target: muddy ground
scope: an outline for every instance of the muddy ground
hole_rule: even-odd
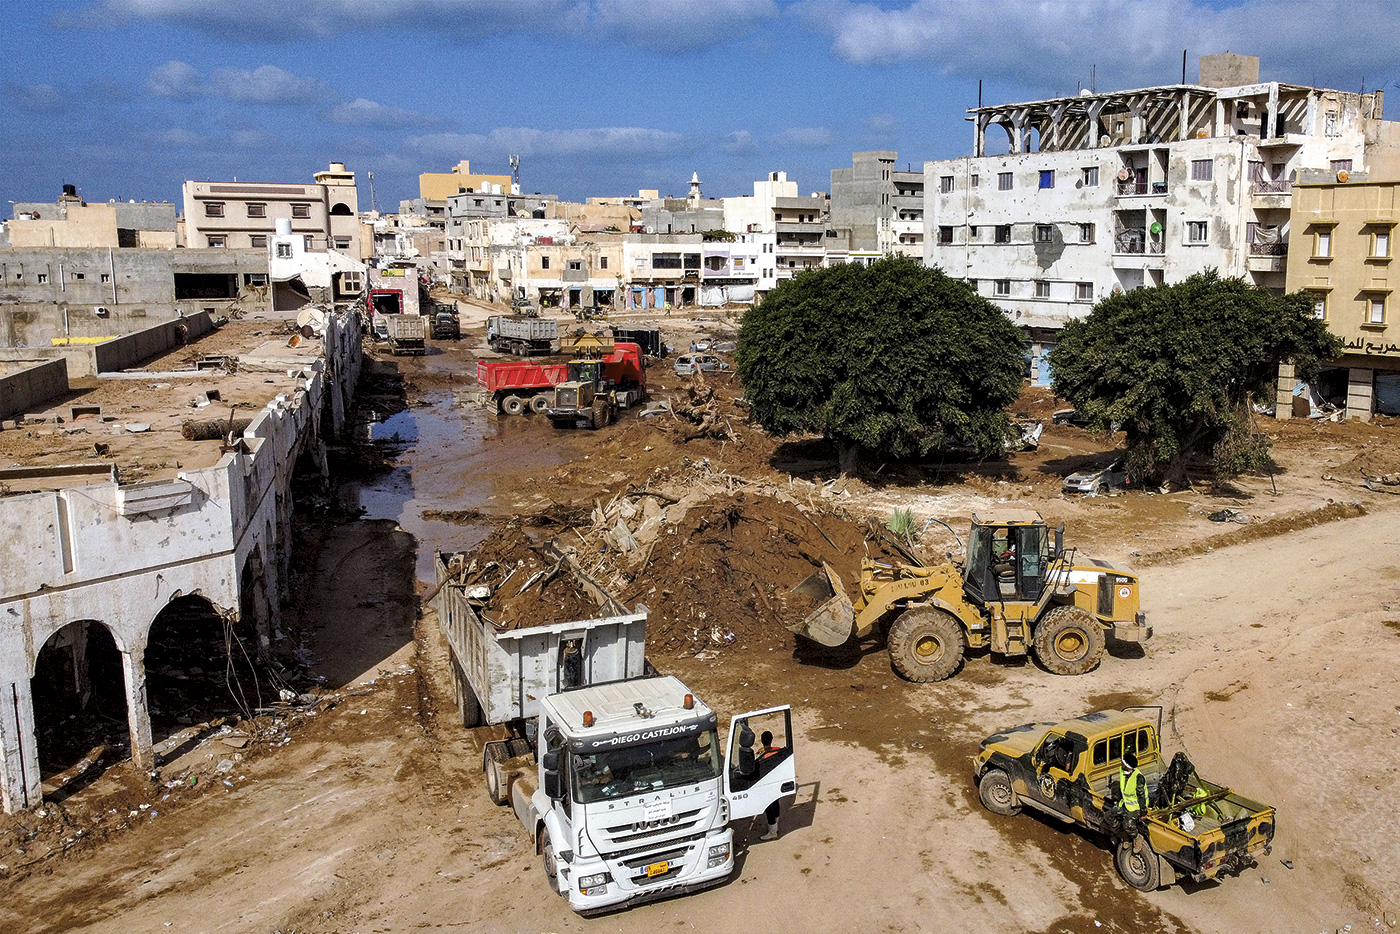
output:
[[[320,697],[190,741],[164,764],[154,782],[115,765],[61,802],[0,823],[0,931],[623,931],[752,929],[757,917],[808,930],[1119,932],[1382,930],[1400,917],[1400,856],[1390,804],[1400,789],[1394,751],[1400,739],[1400,499],[1359,482],[1400,469],[1394,426],[1268,421],[1279,469],[1223,489],[1064,498],[1058,483],[1073,468],[1111,461],[1114,439],[1048,426],[1039,449],[990,464],[890,465],[841,480],[830,452],[814,441],[776,441],[745,425],[731,377],[710,380],[738,438],[686,440],[682,421],[628,419],[602,432],[556,432],[537,420],[487,418],[470,385],[481,333],[418,358],[380,358],[367,371],[358,442],[334,453],[343,481],[332,496],[303,496],[294,601],[281,641],[300,689]],[[541,537],[570,541],[590,569],[628,603],[650,606],[649,655],[727,713],[788,701],[798,710],[800,792],[774,843],[743,826],[734,881],[707,893],[584,922],[544,890],[542,872],[514,818],[489,804],[475,769],[482,736],[454,726],[443,645],[431,613],[419,614],[434,551],[476,550],[481,559],[537,561]],[[1144,647],[1114,644],[1098,671],[1073,679],[975,654],[952,680],[916,686],[895,677],[880,646],[815,654],[786,631],[783,592],[818,561],[830,562],[850,581],[862,556],[891,554],[880,527],[896,507],[913,509],[923,551],[935,557],[958,546],[938,518],[961,532],[973,512],[998,504],[1037,508],[1083,552],[1137,567],[1156,637]],[[1167,747],[1186,750],[1204,774],[1279,808],[1275,854],[1238,877],[1138,894],[1119,880],[1098,841],[1029,816],[998,818],[978,804],[968,765],[979,739],[1002,726],[1124,704],[1163,704]],[[505,625],[576,611],[568,590],[551,581],[497,607]],[[1016,409],[1046,418],[1056,401],[1029,390]],[[653,393],[667,398],[689,382],[653,368]],[[673,345],[688,342],[698,323],[665,320]],[[1206,517],[1228,507],[1249,521],[1218,523]]]

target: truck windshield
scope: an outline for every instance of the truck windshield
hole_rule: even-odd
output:
[[[721,774],[719,748],[715,729],[690,736],[572,756],[575,800],[584,804],[716,778]]]

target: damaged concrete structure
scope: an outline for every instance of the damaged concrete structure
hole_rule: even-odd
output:
[[[255,644],[242,646],[247,653],[264,653],[275,633],[289,572],[293,475],[297,468],[325,471],[323,439],[343,432],[361,362],[361,317],[351,308],[327,310],[320,335],[268,338],[279,326],[294,327],[295,319],[262,318],[231,323],[203,339],[213,344],[204,351],[194,332],[210,324],[201,312],[183,332],[164,324],[170,336],[137,334],[135,347],[165,355],[145,370],[99,371],[95,387],[46,410],[27,405],[20,423],[6,421],[0,431],[0,458],[19,467],[0,469],[0,520],[10,532],[0,547],[0,802],[8,813],[36,805],[43,797],[37,718],[46,715],[35,689],[62,691],[75,710],[101,703],[103,717],[126,717],[130,759],[144,771],[156,766],[146,660],[149,648],[167,627],[184,620],[229,640],[235,626],[245,627]],[[209,440],[183,440],[192,404],[237,427]],[[233,371],[181,364],[188,359],[236,361]],[[115,693],[100,697],[100,673]]]

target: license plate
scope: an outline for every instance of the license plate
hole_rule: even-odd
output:
[[[663,861],[651,864],[645,867],[647,877],[654,877],[664,874],[669,871],[669,861]]]

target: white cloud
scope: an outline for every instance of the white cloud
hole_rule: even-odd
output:
[[[330,122],[345,125],[384,128],[397,128],[416,125],[422,126],[434,122],[436,118],[412,111],[389,106],[364,98],[357,98],[351,101],[344,102],[330,109],[324,116]]]
[[[147,82],[147,88],[155,96],[174,99],[192,99],[206,93],[207,88],[198,70],[184,61],[172,60],[152,70]]]
[[[313,103],[333,98],[333,92],[328,85],[316,79],[298,76],[272,65],[264,65],[252,70],[228,68],[215,69],[211,77],[213,92],[232,102],[274,105],[293,105]]]
[[[774,142],[779,146],[820,148],[831,145],[833,141],[833,134],[824,127],[795,127],[784,130],[775,137]]]
[[[183,127],[175,127],[154,134],[154,139],[157,144],[163,147],[180,148],[194,148],[203,146],[208,142],[208,138],[198,133]]]
[[[726,152],[736,155],[750,154],[757,150],[757,144],[752,134],[747,130],[738,130],[730,133],[725,137],[721,145]]]
[[[689,147],[689,138],[677,132],[646,128],[624,127],[544,130],[519,127],[502,127],[485,134],[438,133],[410,137],[406,142],[409,147],[425,154],[475,158],[501,159],[513,153],[528,156],[552,158],[597,155],[609,155],[621,158],[673,154]]]
[[[899,122],[892,114],[875,114],[866,119],[866,126],[871,132],[884,135],[892,134],[899,129]]]
[[[918,0],[899,6],[847,0],[803,0],[792,9],[807,26],[830,36],[836,55],[855,64],[883,65],[926,61],[948,74],[990,78],[1070,94],[1076,81],[1088,84],[1090,66],[1097,66],[1098,87],[1119,89],[1179,82],[1182,50],[1188,50],[1187,81],[1195,82],[1199,55],[1228,50],[1261,57],[1263,78],[1306,84],[1351,81],[1351,75],[1372,74],[1381,79],[1395,71],[1392,45],[1376,38],[1400,32],[1400,5],[1376,0],[1250,0],[1220,9],[1199,0],[1039,0],[981,0],[977,4]],[[1325,37],[1326,53],[1320,51],[1319,38]]]
[[[627,42],[670,51],[684,51],[711,46],[720,41],[737,38],[748,33],[762,23],[778,17],[778,9],[773,0],[640,0],[594,0],[591,26]]]

